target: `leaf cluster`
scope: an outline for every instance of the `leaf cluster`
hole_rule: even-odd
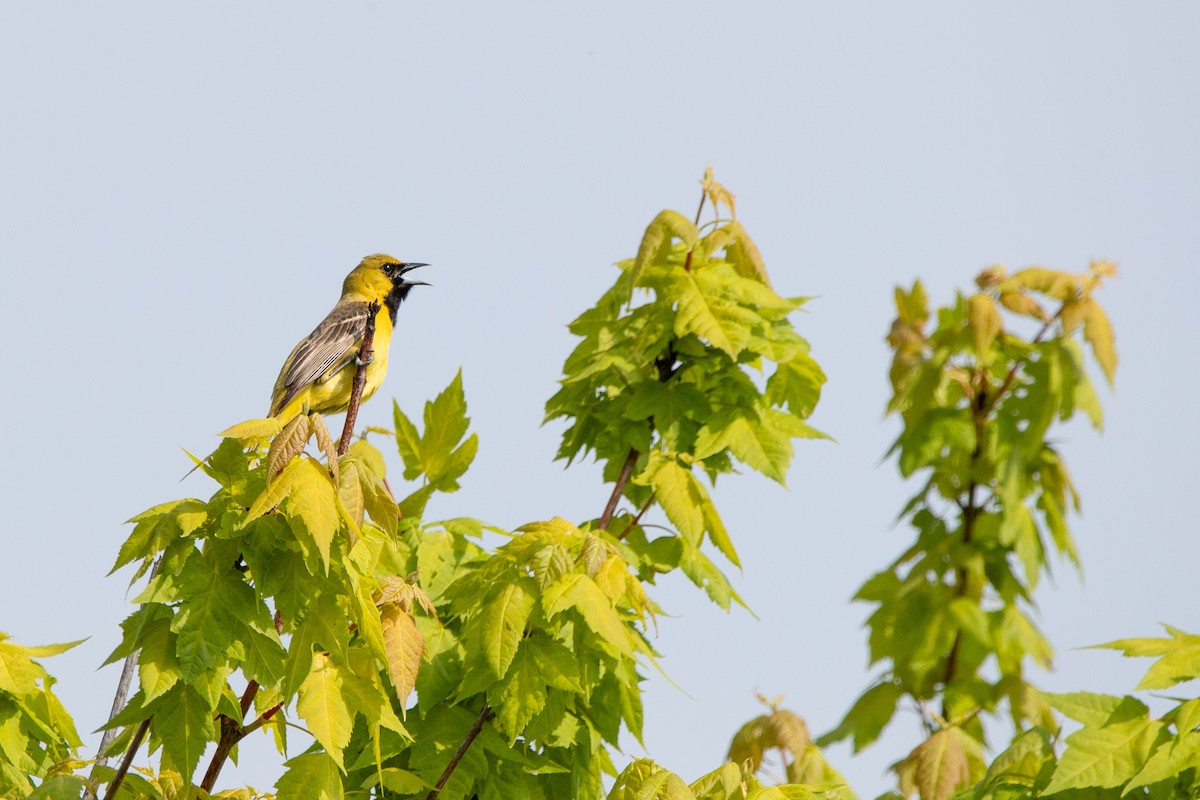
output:
[[[982,748],[986,743],[981,715],[997,713],[1004,703],[1017,733],[1032,725],[1055,729],[1053,711],[1025,678],[1026,662],[1049,668],[1052,648],[1032,620],[1033,593],[1042,574],[1051,572],[1051,551],[1078,563],[1077,548],[1067,525],[1068,512],[1080,504],[1060,452],[1048,437],[1052,426],[1082,410],[1098,428],[1102,417],[1076,336],[1080,330],[1105,375],[1111,379],[1116,360],[1110,325],[1092,293],[1114,268],[1098,261],[1082,276],[1032,267],[1009,276],[1001,266],[987,269],[976,279],[979,291],[931,313],[925,289],[918,280],[909,290],[896,289],[897,316],[887,337],[893,352],[889,411],[899,416],[903,427],[892,448],[902,475],[918,477],[921,485],[902,513],[916,534],[914,544],[864,583],[854,598],[875,606],[868,620],[870,660],[886,669],[822,743],[852,737],[856,751],[876,740],[906,697],[922,712],[930,737],[896,766],[901,791],[939,800],[977,781],[986,768]],[[941,714],[933,712],[928,703],[941,698]],[[1030,321],[1032,333],[1022,334],[1022,318]]]
[[[64,652],[81,642],[38,646],[24,646],[12,641],[5,633],[0,633],[0,798],[28,797],[35,791],[33,780],[38,779],[42,795],[51,791],[77,794],[82,788],[82,780],[71,774],[78,750],[82,745],[72,720],[53,691],[55,680],[37,660]]]
[[[598,303],[571,323],[570,331],[581,339],[564,364],[560,390],[546,403],[546,420],[567,420],[558,457],[569,462],[589,452],[604,465],[604,479],[614,484],[613,501],[624,496],[638,512],[614,518],[612,506],[596,523],[630,543],[644,577],[679,567],[725,609],[736,597],[723,574],[699,549],[705,538],[736,566],[739,559],[699,473],[713,483],[719,475],[733,471],[735,461],[782,484],[793,455],[792,440],[825,436],[806,422],[817,404],[825,376],[788,317],[804,305],[804,298],[783,298],[771,288],[759,250],[738,220],[720,217],[720,203],[732,208],[732,196],[707,174],[703,189],[718,216],[701,226],[675,211],[663,211],[648,225],[635,258],[619,263],[620,274]],[[639,524],[643,514],[657,502],[678,535],[647,541]]]

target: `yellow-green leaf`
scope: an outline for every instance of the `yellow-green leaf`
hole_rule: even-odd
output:
[[[769,287],[771,284],[761,255],[756,245],[739,222],[734,219],[725,226],[731,236],[731,241],[726,247],[726,256],[740,275],[760,281]]]
[[[1074,297],[1078,289],[1077,280],[1069,274],[1060,271],[1037,267],[1030,267],[1019,271],[1012,276],[1011,280],[1021,287],[1044,294],[1064,302]]]
[[[921,800],[947,800],[959,789],[970,784],[970,774],[968,760],[960,742],[948,728],[937,732],[911,752],[899,768],[901,793],[909,794],[915,789],[919,794]]]
[[[340,526],[335,489],[328,474],[312,458],[303,458],[298,463],[296,487],[288,494],[287,509],[289,517],[299,518],[317,546],[326,572],[329,568],[332,541]]]
[[[1117,355],[1113,330],[1106,314],[1098,303],[1090,301],[1083,317],[1083,336],[1092,348],[1094,356],[1101,367],[1110,385],[1114,382],[1117,365]]]
[[[679,238],[690,248],[696,244],[698,233],[695,225],[681,214],[671,210],[662,210],[648,225],[644,234],[630,272],[630,286],[634,287],[649,264],[665,249],[669,249],[672,238]]]
[[[693,544],[698,545],[704,533],[704,508],[707,498],[691,471],[683,466],[672,456],[656,452],[652,454],[647,477],[659,504],[679,533]]]
[[[1110,724],[1103,727],[1086,727],[1067,737],[1067,747],[1043,793],[1049,795],[1066,789],[1095,787],[1117,787],[1132,779],[1143,767],[1163,728],[1162,721],[1141,718]]]
[[[1003,323],[995,303],[991,295],[984,293],[976,293],[967,300],[968,312],[968,324],[971,331],[977,355],[982,359],[986,356],[997,336],[1003,328]]]
[[[525,631],[525,626],[534,604],[534,597],[525,590],[521,583],[507,583],[491,596],[484,613],[484,656],[496,677],[503,677],[507,671]]]
[[[272,441],[269,449],[267,463],[269,480],[282,472],[295,456],[302,452],[306,446],[312,430],[312,424],[308,415],[301,414],[290,421]]]
[[[266,439],[277,435],[281,429],[280,424],[277,418],[267,418],[247,420],[234,425],[217,434],[219,437],[246,440]]]
[[[399,605],[390,603],[384,605],[380,610],[380,614],[384,643],[387,654],[389,675],[402,703],[406,702],[415,684],[421,660],[425,650],[425,642],[410,612],[403,610]]]
[[[313,430],[319,447],[326,457],[329,469],[336,484],[339,476],[339,466],[336,445],[321,415],[313,413],[310,417]]]
[[[353,718],[343,694],[343,679],[338,669],[326,653],[314,653],[311,671],[300,687],[297,711],[304,720],[308,729],[338,766],[344,769],[343,750],[350,740]]]

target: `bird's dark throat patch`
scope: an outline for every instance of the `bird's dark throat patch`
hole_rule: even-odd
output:
[[[393,326],[395,325],[398,308],[402,301],[407,297],[412,285],[400,282],[393,285],[393,287],[384,298],[384,304],[388,310]]]

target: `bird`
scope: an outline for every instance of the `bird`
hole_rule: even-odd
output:
[[[389,348],[399,306],[407,297],[413,286],[430,284],[405,279],[406,273],[429,264],[402,261],[386,254],[367,255],[345,278],[340,298],[328,315],[296,345],[285,361],[273,388],[268,416],[275,418],[283,425],[302,413],[338,413],[347,409],[371,303],[377,304],[372,354],[367,366],[362,401],[371,397],[381,384],[387,371]]]

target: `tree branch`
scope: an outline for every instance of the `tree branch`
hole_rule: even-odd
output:
[[[485,703],[479,715],[440,777],[432,791],[427,795],[426,800],[436,800],[455,769],[473,742],[481,732],[484,725],[494,712],[489,704]]]

